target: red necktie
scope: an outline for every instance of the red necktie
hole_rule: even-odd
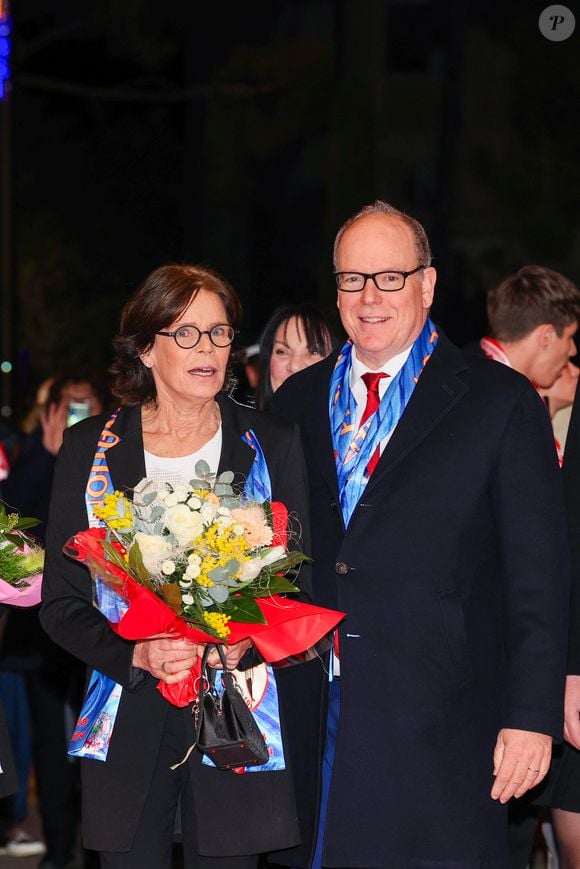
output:
[[[382,372],[367,372],[362,375],[362,379],[367,389],[367,402],[363,414],[361,418],[360,427],[368,420],[371,415],[375,413],[380,404],[379,387],[380,380],[390,375]],[[380,445],[378,445],[371,457],[366,468],[366,476],[370,478],[380,458]]]

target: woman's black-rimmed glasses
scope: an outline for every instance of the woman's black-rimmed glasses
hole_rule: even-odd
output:
[[[185,349],[191,349],[197,345],[203,335],[207,335],[214,346],[223,348],[231,345],[235,337],[236,331],[230,324],[219,324],[214,326],[209,330],[201,330],[197,327],[193,325],[183,325],[173,332],[165,331],[160,331],[156,333],[158,335],[172,337],[180,348]]]

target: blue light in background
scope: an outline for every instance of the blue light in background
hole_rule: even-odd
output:
[[[10,45],[11,23],[7,10],[7,4],[0,2],[0,100],[5,99],[7,92],[7,84],[10,78],[10,67],[9,63],[10,55]]]

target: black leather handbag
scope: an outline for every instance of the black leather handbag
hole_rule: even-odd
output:
[[[232,673],[227,670],[225,657],[221,645],[208,645],[205,649],[201,665],[201,674],[198,697],[193,708],[197,749],[209,757],[219,769],[226,770],[247,766],[258,766],[267,762],[269,758],[268,750],[263,736],[237,685]],[[223,691],[218,694],[215,685],[215,670],[207,665],[207,658],[212,648],[217,648],[223,668],[222,677]]]

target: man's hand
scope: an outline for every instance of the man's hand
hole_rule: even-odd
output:
[[[580,749],[580,675],[568,675],[566,679],[566,683],[564,707],[564,715],[565,719],[564,728],[564,735],[566,740],[577,749]]]
[[[542,781],[547,773],[551,759],[552,737],[545,734],[513,729],[503,729],[499,732],[494,752],[494,773],[495,779],[490,796],[506,804],[511,797],[520,797],[527,791]]]
[[[197,660],[198,645],[185,639],[175,639],[167,635],[159,635],[159,636],[136,643],[132,662],[133,666],[146,670],[158,679],[170,684],[182,681],[189,675],[189,671],[195,664]]]

